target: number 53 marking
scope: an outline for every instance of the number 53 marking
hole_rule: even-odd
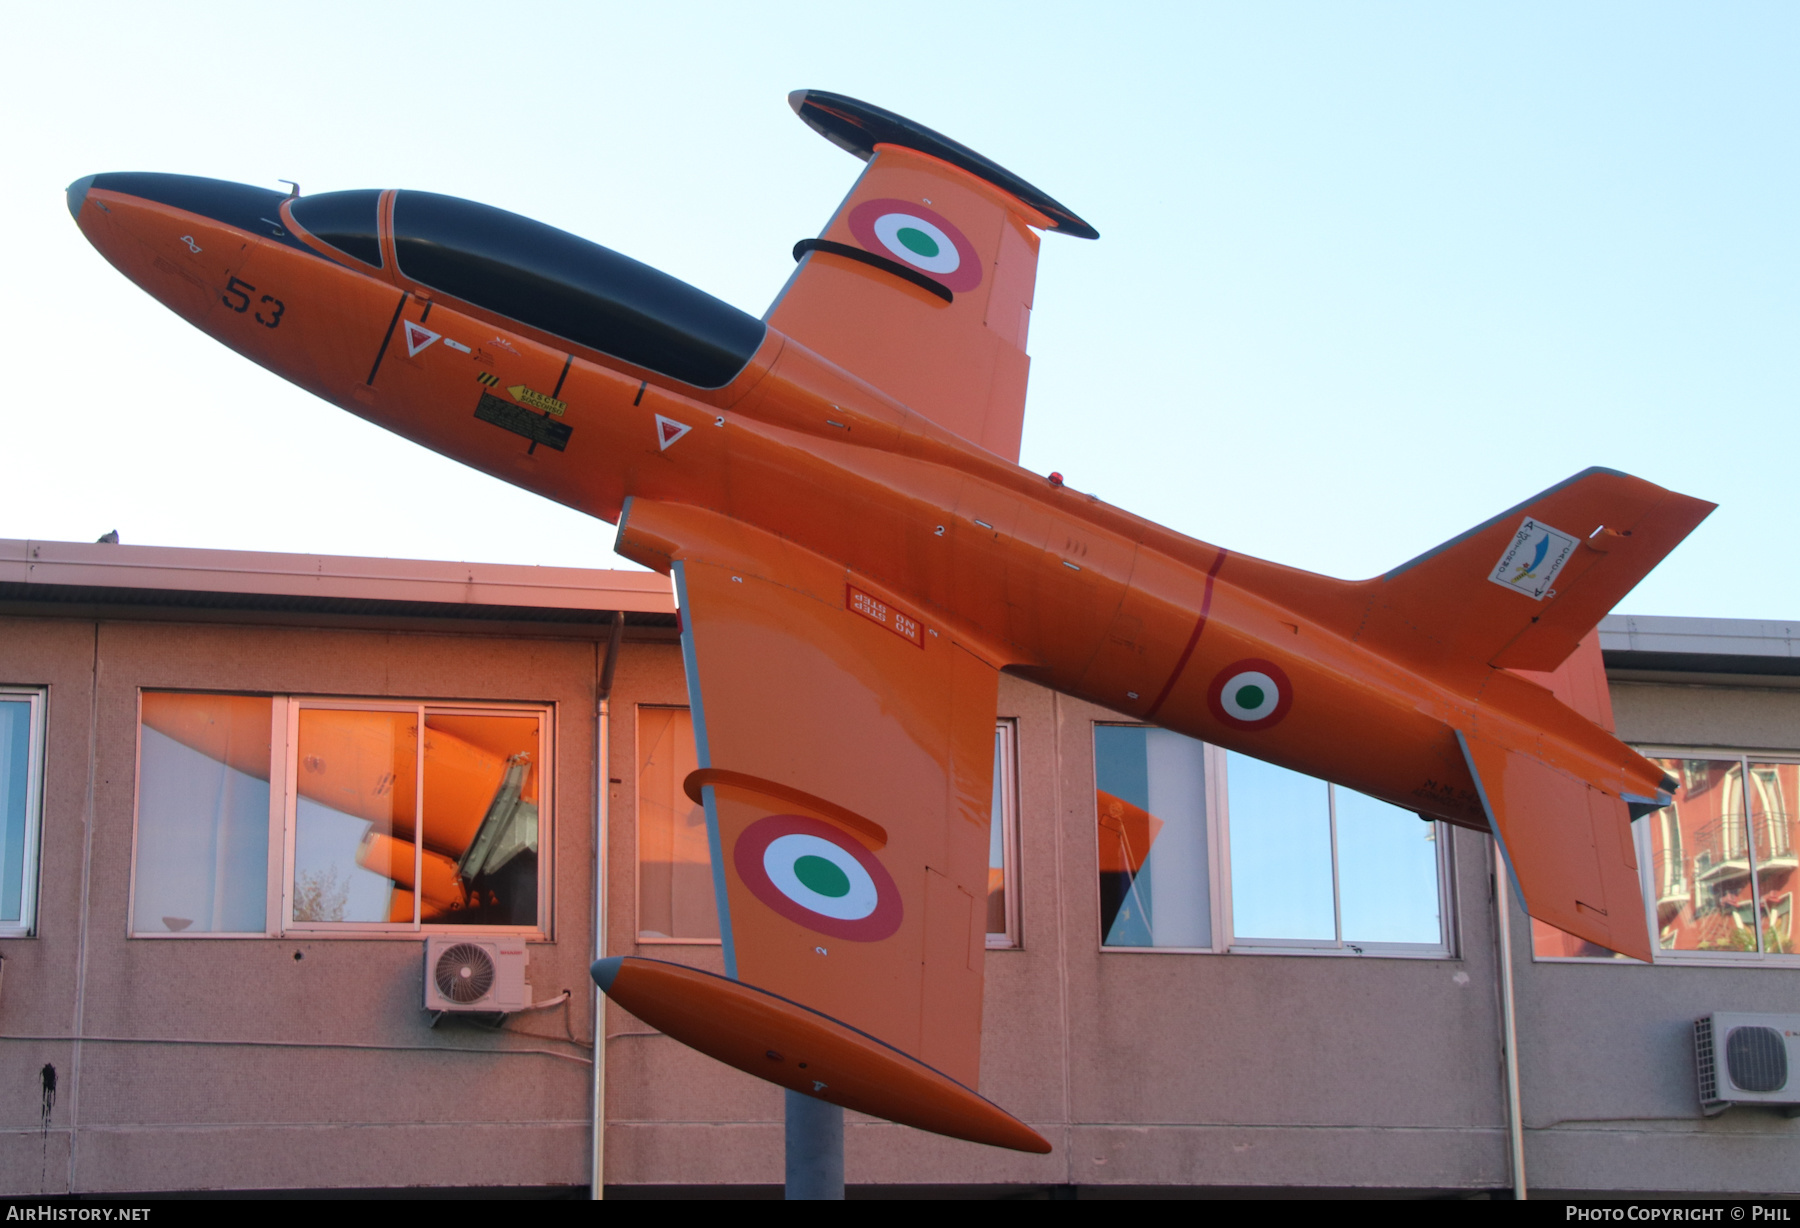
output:
[[[239,314],[245,314],[251,307],[251,296],[257,288],[232,275],[229,280],[225,294],[221,296],[221,302]],[[280,300],[265,294],[258,299],[259,307],[253,317],[266,328],[272,329],[277,328],[285,312],[285,304]],[[266,319],[260,307],[270,307],[270,314]]]

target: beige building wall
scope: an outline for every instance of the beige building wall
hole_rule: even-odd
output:
[[[0,1186],[12,1193],[456,1185],[563,1185],[586,1181],[591,1013],[588,980],[596,645],[591,641],[159,622],[0,618],[0,679],[50,687],[38,937],[1,943],[0,1013]],[[344,696],[544,701],[556,707],[554,933],[530,948],[530,974],[537,997],[573,990],[568,1006],[514,1018],[497,1034],[453,1023],[434,1029],[422,1007],[422,944],[417,938],[127,938],[139,688],[165,688]],[[44,1117],[40,1070],[56,1067],[56,1103]]]
[[[607,629],[303,612],[101,611],[13,604],[0,611],[0,681],[49,688],[38,933],[0,942],[0,1189],[16,1194],[470,1186],[565,1190],[588,1183],[593,861],[597,692]],[[1008,676],[999,713],[1018,722],[1020,947],[988,954],[981,1091],[1053,1140],[1051,1156],[1016,1155],[853,1116],[845,1144],[851,1185],[990,1194],[1077,1187],[1088,1197],[1179,1189],[1476,1193],[1509,1187],[1492,849],[1485,837],[1457,830],[1450,845],[1454,945],[1442,958],[1100,950],[1092,726],[1113,715]],[[144,688],[550,704],[555,722],[550,933],[529,948],[534,997],[572,991],[568,1002],[489,1027],[424,1011],[418,937],[128,938],[138,694]],[[1694,1098],[1691,1021],[1709,1010],[1795,1010],[1795,970],[1533,962],[1522,939],[1516,955],[1526,1155],[1537,1189],[1792,1190],[1800,1163],[1800,1123],[1751,1109],[1702,1120]],[[605,1013],[606,1181],[613,1195],[700,1188],[772,1191],[783,1172],[780,1092],[696,1054],[609,1005]],[[722,970],[717,945],[637,945],[637,726],[640,707],[687,702],[675,632],[638,621],[616,662],[607,781],[607,953],[635,953]],[[1800,690],[1774,684],[1694,685],[1616,679],[1613,704],[1626,739],[1672,745],[1800,749]],[[46,1111],[44,1067],[55,1067],[56,1092]]]

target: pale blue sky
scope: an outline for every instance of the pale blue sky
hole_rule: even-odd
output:
[[[502,486],[328,407],[221,348],[139,293],[86,246],[64,211],[62,187],[92,171],[164,169],[309,190],[402,185],[465,195],[546,220],[656,265],[759,315],[786,276],[795,239],[816,233],[860,166],[798,123],[783,100],[797,86],[837,90],[895,109],[985,152],[1064,202],[1102,231],[1099,243],[1047,237],[1040,267],[1024,463],[1200,538],[1332,575],[1372,575],[1590,464],[1608,464],[1723,505],[1622,607],[1628,612],[1800,618],[1795,481],[1800,187],[1800,7],[1774,4],[1037,4],[431,5],[10,6],[0,223],[11,242],[0,322],[13,390],[3,411],[12,466],[0,490],[0,536],[87,540],[116,527],[126,542],[610,566],[612,528]]]

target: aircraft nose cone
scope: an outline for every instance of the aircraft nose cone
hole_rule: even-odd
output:
[[[70,184],[66,190],[67,203],[72,216],[78,220],[81,208],[90,187],[97,176],[90,175],[79,179]]]
[[[615,956],[594,961],[590,969],[590,975],[602,992],[608,992],[622,965],[623,957]]]

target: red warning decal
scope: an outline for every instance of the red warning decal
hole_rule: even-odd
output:
[[[687,425],[658,414],[655,417],[659,446],[659,450],[665,450],[693,429]]]
[[[415,356],[440,338],[440,334],[434,332],[417,323],[406,321],[404,325],[404,333],[409,357]]]

